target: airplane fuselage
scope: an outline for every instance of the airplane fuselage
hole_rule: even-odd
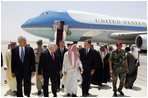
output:
[[[69,10],[65,11],[61,10],[54,10],[52,11],[48,11],[44,12],[40,15],[36,17],[25,22],[22,26],[23,29],[29,33],[33,34],[34,35],[50,39],[50,40],[54,40],[54,35],[55,31],[53,28],[54,21],[57,20],[64,21],[65,25],[67,25],[69,30],[71,33],[66,35],[66,39],[64,40],[71,41],[82,41],[86,39],[91,39],[91,40],[96,42],[113,43],[117,41],[122,41],[125,43],[134,43],[133,37],[132,39],[128,38],[127,40],[118,38],[117,40],[114,36],[112,38],[112,33],[117,32],[119,32],[119,34],[115,36],[121,36],[120,33],[144,32],[147,31],[147,25],[146,20],[135,19],[127,18],[122,18],[114,17],[98,14],[85,12],[77,11],[73,11]]]

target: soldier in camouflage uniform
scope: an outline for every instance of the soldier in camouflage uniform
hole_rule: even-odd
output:
[[[110,58],[110,73],[112,77],[113,81],[113,89],[114,93],[113,96],[116,97],[117,97],[117,90],[123,97],[124,95],[124,93],[122,91],[123,86],[124,88],[124,84],[126,76],[126,72],[128,72],[127,61],[125,51],[121,49],[122,47],[122,42],[117,42],[116,45],[117,49],[111,53]],[[120,84],[118,90],[117,89],[116,84],[117,86],[117,82],[118,76],[120,80]]]
[[[36,70],[36,86],[38,90],[38,93],[36,94],[41,95],[42,83],[42,82],[38,77],[38,69],[40,56],[42,51],[43,51],[42,44],[43,43],[42,40],[38,40],[37,43],[37,47],[38,48],[34,49],[35,56]]]

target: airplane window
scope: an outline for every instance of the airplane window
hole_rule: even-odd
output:
[[[48,12],[45,12],[41,13],[41,15],[45,15],[49,13]]]

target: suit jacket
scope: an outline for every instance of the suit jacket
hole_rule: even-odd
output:
[[[39,64],[38,71],[38,75],[42,75],[42,73],[44,77],[51,75],[57,75],[57,73],[60,67],[58,66],[60,66],[60,62],[59,57],[55,52],[54,55],[54,60],[53,60],[51,55],[48,49],[45,50],[45,51],[41,53]]]
[[[86,50],[87,49],[83,48],[79,50],[80,55],[80,59],[82,63],[84,71],[85,72],[89,72],[93,69],[96,69],[96,67],[98,64],[97,58],[97,54],[96,50],[90,48],[89,52],[87,53],[89,54],[86,54]]]
[[[24,62],[21,61],[19,54],[19,46],[18,46],[12,49],[11,67],[12,65],[11,69],[12,73],[14,73],[16,75],[31,75],[31,72],[35,72],[35,57],[34,52],[32,48],[28,46],[25,46],[25,53]]]
[[[62,55],[61,51],[59,47],[56,52],[59,56],[61,66],[60,64],[60,70],[62,70],[63,62],[64,55],[67,51],[67,49],[65,47]]]

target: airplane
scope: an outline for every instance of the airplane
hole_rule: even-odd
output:
[[[59,36],[62,37],[61,40],[70,41],[83,41],[89,39],[93,42],[95,42],[99,43],[99,42],[112,44],[118,41],[122,41],[125,44],[135,44],[139,49],[143,50],[147,50],[147,21],[144,19],[137,19],[118,17],[114,17],[101,14],[98,14],[89,12],[70,10],[50,10],[42,13],[38,16],[34,18],[31,18],[21,25],[21,28],[25,31],[34,35],[49,39],[52,41],[56,40]],[[62,33],[60,33],[59,29],[63,29]]]

